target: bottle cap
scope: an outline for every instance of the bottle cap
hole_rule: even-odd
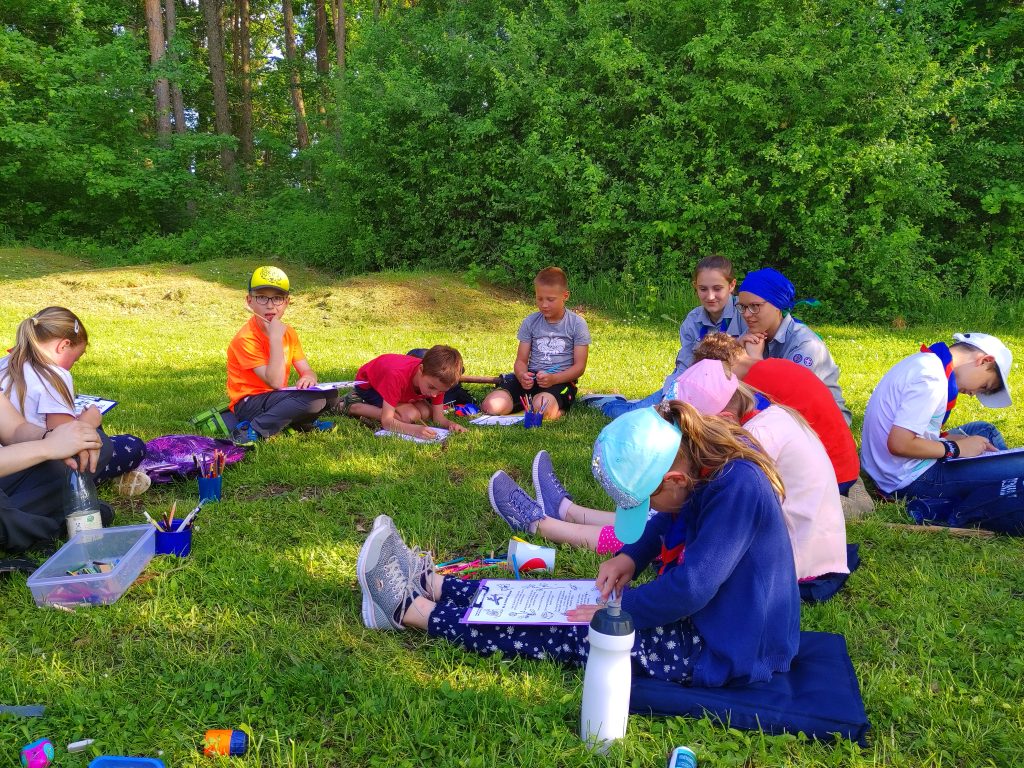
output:
[[[591,629],[602,634],[610,636],[623,636],[628,635],[634,631],[632,618],[629,613],[616,607],[615,611],[610,607],[597,610],[590,624]]]

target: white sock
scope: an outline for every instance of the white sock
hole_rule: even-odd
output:
[[[571,500],[567,497],[563,497],[560,503],[558,511],[558,518],[564,520],[567,513],[569,509],[572,504]]]

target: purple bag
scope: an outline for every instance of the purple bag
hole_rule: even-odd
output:
[[[198,471],[193,457],[203,458],[203,454],[212,455],[214,450],[221,450],[225,455],[227,464],[234,464],[245,456],[245,449],[234,445],[231,441],[196,435],[165,435],[146,442],[146,457],[138,468],[149,476],[153,483],[164,483],[197,475]]]

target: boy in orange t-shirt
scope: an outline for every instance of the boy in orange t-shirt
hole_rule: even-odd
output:
[[[338,393],[309,389],[317,384],[317,376],[308,363],[295,330],[281,321],[291,299],[288,276],[277,267],[265,266],[256,269],[250,279],[246,305],[253,315],[229,343],[227,351],[227,387],[231,409],[239,420],[231,439],[238,445],[249,445],[275,434],[290,426],[300,429],[330,429],[334,424],[317,420],[318,415],[336,403]],[[292,366],[299,376],[294,389],[286,389]]]

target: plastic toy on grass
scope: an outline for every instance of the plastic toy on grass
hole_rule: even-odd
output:
[[[155,758],[116,756],[99,756],[90,762],[88,768],[166,768],[165,764],[162,760]]]
[[[464,417],[479,414],[480,410],[475,404],[467,403],[466,404],[456,405],[453,410],[456,415]]]
[[[41,738],[23,747],[20,755],[21,763],[24,768],[46,768],[54,758],[54,747],[48,738]]]
[[[222,755],[233,756],[245,755],[249,746],[249,738],[247,733],[241,730],[224,729],[224,730],[212,729],[205,732],[203,752],[206,756]]]

